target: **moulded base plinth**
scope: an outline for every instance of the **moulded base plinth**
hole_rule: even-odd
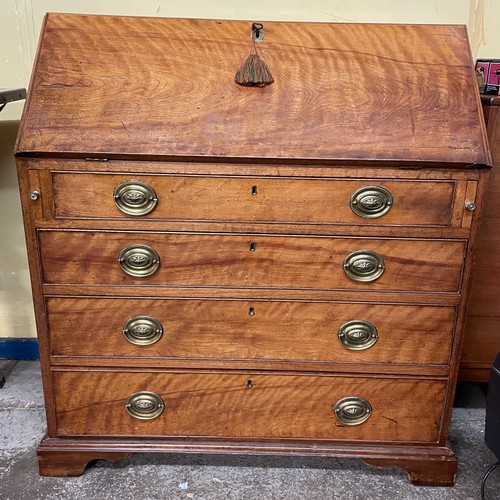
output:
[[[152,439],[104,439],[82,438],[46,438],[41,441],[37,451],[40,475],[45,476],[77,476],[82,474],[89,463],[96,460],[108,460],[114,462],[128,458],[135,452],[201,453],[214,454],[294,456],[314,456],[342,458],[362,458],[367,464],[383,467],[399,467],[405,469],[412,484],[423,486],[450,486],[454,485],[457,466],[457,461],[450,448],[433,446],[349,445],[326,443],[311,443],[268,441],[270,442],[180,439],[176,440]]]

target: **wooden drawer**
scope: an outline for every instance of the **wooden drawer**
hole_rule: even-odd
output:
[[[276,223],[327,223],[426,226],[451,226],[456,181],[433,181],[369,179],[316,179],[268,178],[262,177],[246,178],[215,176],[197,176],[109,174],[56,172],[52,175],[55,216],[61,218],[135,218],[120,211],[115,202],[113,195],[116,186],[126,182],[145,183],[153,189],[159,202],[151,212],[141,217],[149,219],[213,221],[238,221]],[[349,204],[352,194],[368,186],[379,186],[389,191],[392,196],[390,211],[378,218],[365,218],[354,213]],[[382,200],[367,193],[363,198],[365,202],[375,204]],[[134,190],[131,186],[129,196],[143,197],[142,188]],[[141,203],[137,199],[131,203]]]
[[[127,436],[175,436],[224,437],[265,439],[289,438],[319,440],[435,442],[438,438],[444,406],[446,382],[438,380],[297,375],[279,375],[256,373],[185,373],[105,372],[66,371],[54,373],[58,436],[92,435]],[[163,399],[165,407],[161,416],[151,420],[140,420],[127,414],[125,404],[130,395],[138,391],[152,391]],[[332,409],[338,400],[353,396],[364,398],[372,405],[372,414],[364,423],[354,426],[346,426],[337,421]]]
[[[43,275],[45,283],[62,284],[100,284],[229,287],[248,287],[302,289],[347,289],[444,292],[459,292],[467,242],[460,240],[374,239],[330,237],[273,237],[254,235],[227,235],[66,231],[39,231]],[[128,275],[120,267],[118,260],[120,252],[128,246],[146,245],[156,250],[161,263],[154,274],[139,278]],[[385,271],[377,280],[369,282],[357,282],[348,277],[344,271],[344,261],[347,256],[359,250],[375,251],[385,261]]]
[[[342,363],[390,363],[440,365],[448,365],[455,314],[455,307],[411,306],[401,305],[291,302],[274,301],[130,299],[47,298],[51,352],[54,356],[110,356],[155,357],[175,359],[189,358],[239,360],[280,360],[331,361]],[[370,330],[369,325],[356,325],[344,337],[347,347],[338,338],[340,327],[356,320],[367,321],[375,327],[376,343],[369,335],[364,344],[360,342]],[[142,316],[148,316],[160,322],[164,333],[150,345],[140,345],[150,334],[155,324]],[[128,324],[129,341],[123,333],[124,325],[132,318],[139,318]],[[362,350],[353,349],[364,345],[370,346]],[[134,333],[134,328],[142,328],[142,332]]]

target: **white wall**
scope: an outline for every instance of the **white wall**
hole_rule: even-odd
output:
[[[467,24],[473,57],[500,57],[500,0],[307,0],[185,0],[176,2],[165,0],[0,0],[0,88],[27,87],[43,17],[46,12],[67,12],[202,18],[338,22],[431,23]],[[0,114],[0,229],[0,337],[35,337],[20,207],[12,150],[23,103],[11,103]]]

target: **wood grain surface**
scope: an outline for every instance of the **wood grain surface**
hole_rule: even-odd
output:
[[[104,232],[52,231],[40,231],[38,235],[41,246],[41,255],[45,283],[60,284],[100,284],[227,287],[244,288],[249,287],[301,289],[327,289],[450,292],[459,292],[466,247],[465,241],[430,240],[305,237],[274,237],[255,235],[225,235]],[[158,270],[150,276],[140,278],[129,276],[118,265],[118,255],[124,247],[138,244],[147,245],[159,253],[161,262]],[[385,260],[385,271],[376,281],[364,283],[354,281],[344,274],[343,261],[351,253],[360,250],[376,251]],[[253,243],[256,250],[250,250]]]
[[[486,164],[490,163],[479,107],[479,98],[464,26],[320,24],[305,24],[265,22],[265,40],[258,45],[259,52],[271,69],[276,83],[264,88],[245,88],[234,84],[235,72],[252,49],[250,21],[134,18],[84,15],[48,14],[16,148],[17,154],[48,154],[85,157],[91,155],[111,156],[144,155],[165,157],[260,158],[386,161],[425,163],[444,162],[451,165]]]
[[[121,436],[189,436],[272,438],[332,439],[350,441],[380,442],[384,441],[437,442],[444,401],[445,381],[390,378],[379,378],[263,374],[250,372],[238,374],[218,373],[171,373],[66,371],[54,373],[58,429],[58,436],[96,435]],[[373,407],[373,414],[364,424],[352,427],[338,423],[332,410],[337,400],[349,396],[356,396],[366,398]],[[146,390],[159,394],[165,402],[165,410],[157,419],[142,421],[128,415],[125,409],[125,402],[132,393]]]
[[[449,362],[455,307],[443,307],[377,304],[315,303],[276,301],[253,301],[124,299],[47,298],[51,353],[55,356],[122,356],[143,358],[136,364],[143,367],[149,357],[174,358],[222,359],[229,368],[231,360],[278,360],[333,361],[337,363],[437,364],[446,366]],[[129,343],[122,333],[123,327],[129,318],[146,314],[162,322],[164,334],[154,345],[140,346]],[[352,319],[368,321],[376,327],[379,335],[376,343],[366,350],[352,351],[343,346],[338,338],[338,329]]]
[[[158,195],[158,204],[152,213],[139,218],[147,219],[229,221],[260,221],[278,224],[285,222],[299,223],[323,223],[379,225],[449,226],[452,220],[456,183],[452,181],[396,181],[388,179],[376,181],[372,179],[357,180],[345,179],[322,180],[316,179],[271,179],[263,177],[239,178],[211,176],[202,177],[80,174],[70,173],[53,173],[54,209],[56,218],[138,218],[125,215],[114,203],[113,193],[116,186],[124,182],[137,181],[147,183]],[[377,218],[366,218],[355,214],[350,207],[351,196],[358,190],[370,186],[386,188],[392,195],[391,208],[387,214]]]

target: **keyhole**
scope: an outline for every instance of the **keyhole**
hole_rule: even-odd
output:
[[[262,24],[260,23],[253,23],[252,26],[252,38],[254,42],[261,42],[264,36],[264,28]]]
[[[254,242],[250,242],[250,251],[254,252],[256,248],[256,243]]]
[[[250,307],[249,310],[248,314],[251,316],[254,316],[255,314],[255,312],[254,307]]]
[[[246,383],[247,388],[251,388],[253,387],[253,383],[251,379],[250,379],[248,380],[247,381],[247,385]]]
[[[251,189],[251,192],[252,196],[256,196],[257,194],[257,186],[255,185],[253,185]]]

